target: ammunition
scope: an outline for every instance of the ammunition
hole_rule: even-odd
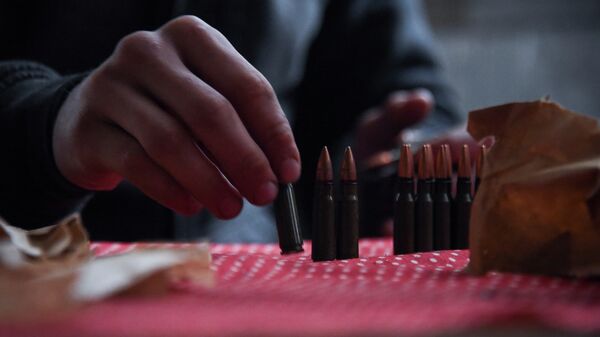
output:
[[[435,182],[434,205],[434,223],[433,230],[434,238],[433,242],[435,250],[444,250],[450,249],[451,209],[451,200],[452,176],[451,155],[449,145],[445,144],[439,148],[436,158],[435,167]]]
[[[276,219],[276,224],[281,252],[284,255],[303,251],[303,242],[300,230],[300,226],[294,190],[292,184],[279,184],[279,193],[274,203]]]
[[[433,250],[433,198],[432,196],[434,183],[433,166],[433,154],[430,144],[423,145],[419,158],[417,173],[418,177],[417,184],[416,209],[416,226],[415,249],[419,252],[429,251]]]
[[[469,152],[469,147],[465,144],[462,149],[458,164],[458,172],[457,179],[456,194],[453,205],[454,222],[452,226],[453,237],[452,240],[452,245],[454,249],[464,249],[468,248],[468,239],[469,225],[472,201],[471,188],[472,187],[471,180],[472,169]]]
[[[333,173],[331,160],[326,146],[321,152],[317,166],[316,180],[315,187],[313,205],[312,244],[312,257],[313,261],[327,261],[336,259],[336,242],[335,219],[335,207],[333,195]]]
[[[489,150],[486,146],[482,144],[480,147],[480,150],[476,161],[475,168],[475,194],[477,191],[481,181],[482,169],[487,157],[487,154]]]
[[[411,253],[415,251],[415,212],[414,179],[414,169],[413,156],[409,145],[405,143],[402,147],[399,161],[395,187],[394,206],[393,245],[395,254]]]
[[[340,177],[340,194],[337,221],[338,219],[337,232],[338,236],[337,247],[337,259],[343,259],[358,258],[359,218],[359,211],[356,166],[351,149],[348,146],[345,151],[344,157],[341,168]]]

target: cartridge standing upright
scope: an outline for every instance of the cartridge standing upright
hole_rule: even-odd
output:
[[[418,164],[417,175],[416,218],[416,224],[415,250],[418,252],[433,251],[433,188],[434,184],[433,165],[433,155],[431,145],[425,144],[422,148],[419,158]]]
[[[400,254],[411,253],[415,251],[415,207],[414,184],[414,169],[413,156],[409,145],[405,143],[402,147],[399,161],[395,187],[394,206],[393,240],[394,254]]]
[[[327,261],[336,259],[336,242],[335,211],[332,163],[327,148],[328,147],[324,147],[321,152],[317,167],[313,206],[312,241],[312,250],[311,254],[313,261]]]
[[[452,178],[451,155],[449,145],[445,144],[439,148],[436,158],[435,167],[435,181],[434,204],[434,250],[443,250],[450,249],[451,235],[450,236],[451,224],[451,202]]]
[[[358,258],[359,221],[359,213],[358,194],[356,166],[351,149],[348,146],[345,151],[340,174],[340,190],[338,202],[337,231],[337,259],[343,259]]]
[[[289,254],[303,251],[303,242],[300,229],[300,225],[296,202],[294,190],[292,184],[280,184],[279,189],[279,193],[274,204],[276,219],[276,224],[280,247],[282,254]]]
[[[453,205],[453,219],[454,219],[452,231],[454,235],[452,241],[452,248],[457,249],[464,249],[468,248],[468,238],[472,199],[471,191],[472,185],[471,181],[472,169],[469,152],[469,148],[467,144],[463,145],[459,161],[457,179],[456,194]]]

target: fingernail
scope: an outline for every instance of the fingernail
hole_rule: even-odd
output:
[[[273,182],[268,181],[261,185],[256,192],[254,200],[254,203],[258,205],[264,205],[269,203],[273,201],[277,195],[278,189],[277,185]]]
[[[281,164],[280,169],[280,176],[281,182],[286,183],[290,183],[296,181],[300,177],[300,173],[301,169],[300,164],[297,159],[287,159]]]
[[[232,218],[239,214],[241,210],[242,206],[241,201],[237,199],[233,198],[226,198],[221,201],[219,205],[219,209],[220,213],[223,218]]]

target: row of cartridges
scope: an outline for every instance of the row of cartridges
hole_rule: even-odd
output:
[[[413,156],[409,145],[403,145],[400,158],[394,194],[394,253],[398,254],[450,249],[463,249],[468,248],[469,223],[473,196],[479,187],[481,172],[488,150],[485,145],[481,145],[478,157],[475,164],[475,176],[474,189],[472,182],[472,167],[468,145],[462,146],[458,162],[458,168],[456,176],[456,186],[452,185],[453,179],[452,162],[450,145],[445,144],[440,146],[434,162],[432,147],[426,143],[418,154],[416,181],[414,171]]]
[[[468,145],[463,145],[459,157],[455,186],[454,184],[450,146],[446,144],[440,146],[434,161],[432,146],[428,144],[423,145],[418,154],[416,170],[410,145],[405,143],[401,149],[396,180],[394,187],[393,236],[394,254],[400,254],[449,249],[463,249],[468,247],[469,220],[473,195],[479,185],[480,172],[488,150],[486,146],[482,145],[475,166],[476,175],[473,189],[472,178],[473,167],[471,163]],[[325,146],[322,151],[318,162],[313,203],[312,230],[312,260],[319,261],[354,258],[358,257],[359,211],[356,169],[351,149],[346,149],[340,172],[340,188],[334,199],[333,174],[330,156]]]

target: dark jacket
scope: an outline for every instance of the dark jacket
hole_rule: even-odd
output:
[[[430,119],[418,127],[430,132],[436,132],[458,121],[449,91],[441,79],[431,37],[419,2],[408,0],[344,0],[336,1],[314,0],[205,0],[199,1],[133,0],[127,1],[111,0],[91,1],[64,0],[48,2],[26,1],[1,2],[0,10],[0,215],[13,224],[27,229],[49,224],[75,209],[83,207],[84,220],[94,239],[129,240],[173,238],[173,213],[155,203],[125,182],[114,191],[93,193],[73,186],[60,175],[54,163],[51,145],[52,129],[57,110],[72,87],[110,55],[120,38],[136,30],[153,30],[178,14],[194,14],[221,31],[244,56],[267,77],[276,91],[286,113],[294,125],[295,135],[302,155],[304,175],[297,187],[301,202],[310,194],[312,175],[320,149],[324,145],[333,146],[351,132],[357,116],[366,109],[382,102],[392,90],[420,87],[430,88],[436,98],[436,109]]]

